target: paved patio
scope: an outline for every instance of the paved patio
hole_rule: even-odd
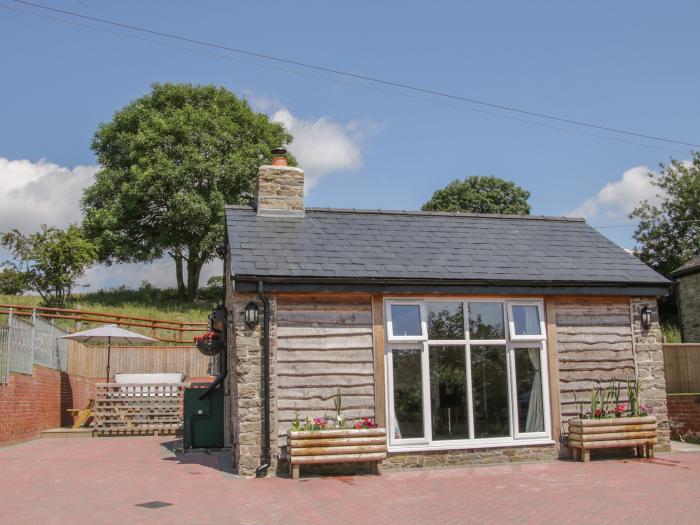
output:
[[[166,438],[99,438],[44,439],[0,448],[0,524],[136,524],[147,523],[180,524],[315,524],[328,523],[417,524],[438,523],[442,525],[467,523],[570,524],[667,524],[700,524],[700,452],[659,453],[654,460],[605,460],[585,464],[566,462],[389,473],[381,477],[366,476],[331,478],[243,480],[231,475],[227,456],[187,455],[179,459],[162,446]],[[138,505],[156,501],[170,505],[153,508]]]

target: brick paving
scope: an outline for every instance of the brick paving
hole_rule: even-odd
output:
[[[700,452],[658,454],[654,460],[603,460],[586,464],[567,462],[397,472],[378,477],[370,476],[309,478],[296,481],[285,479],[240,479],[228,473],[227,458],[200,454],[176,457],[163,448],[164,438],[145,437],[137,438],[68,438],[44,439],[0,448],[0,524],[174,524],[333,524],[355,523],[382,524],[580,524],[700,524]],[[139,504],[157,501],[172,505],[146,509]]]

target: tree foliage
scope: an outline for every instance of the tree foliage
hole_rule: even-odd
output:
[[[512,182],[492,176],[471,176],[461,181],[456,179],[445,187],[434,192],[430,200],[421,207],[425,211],[467,212],[476,213],[507,214],[517,214],[526,215],[530,213],[530,207],[528,200],[531,194],[527,191]]]
[[[224,243],[224,204],[249,204],[254,194],[257,168],[271,159],[271,149],[288,144],[293,139],[281,124],[271,122],[266,115],[254,112],[245,101],[223,88],[185,84],[154,84],[150,93],[134,101],[118,111],[110,122],[101,125],[94,136],[92,147],[101,166],[93,185],[85,190],[82,201],[85,231],[98,247],[100,260],[107,263],[149,261],[167,254],[174,258],[179,293],[193,301],[197,295],[202,265],[215,257],[215,248]],[[183,261],[187,267],[187,287],[183,276]]]
[[[73,224],[64,230],[43,225],[41,231],[27,236],[15,229],[2,235],[2,245],[11,250],[15,261],[13,269],[22,274],[28,288],[36,292],[42,297],[44,304],[51,306],[62,306],[69,297],[76,282],[94,262],[97,254],[96,247],[82,236],[81,230]]]
[[[28,289],[28,287],[24,273],[18,270],[10,264],[9,267],[5,267],[0,273],[0,294],[7,295],[19,295]]]
[[[645,200],[630,214],[630,218],[635,218],[640,220],[634,235],[639,246],[638,253],[641,259],[661,273],[666,275],[700,253],[700,152],[694,152],[691,162],[672,160],[669,165],[662,165],[659,175],[649,173],[652,184],[658,188],[661,201],[660,205],[654,205]]]

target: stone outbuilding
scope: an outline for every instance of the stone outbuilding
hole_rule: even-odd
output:
[[[679,314],[682,341],[689,343],[700,343],[700,256],[692,259],[682,266],[672,272],[671,276],[677,283]]]
[[[344,415],[351,421],[368,416],[387,429],[389,457],[384,467],[394,468],[553,459],[566,454],[567,420],[576,415],[575,391],[584,396],[600,381],[640,379],[642,400],[653,407],[660,424],[658,450],[669,449],[669,437],[661,337],[656,299],[671,283],[578,218],[319,208],[304,207],[304,172],[299,168],[277,165],[260,167],[256,206],[226,206],[225,288],[229,322],[228,332],[230,431],[236,472],[247,475],[285,471],[287,433],[297,413],[302,418],[333,413],[332,395],[341,387]]]

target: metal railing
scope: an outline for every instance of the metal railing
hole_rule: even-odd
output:
[[[4,384],[8,382],[9,378],[9,354],[8,349],[9,327],[3,325],[0,329],[0,384]]]
[[[35,364],[67,372],[68,360],[68,340],[58,338],[69,333],[57,327],[52,323],[40,317],[34,313],[28,321],[17,316],[10,310],[7,316],[7,326],[0,327],[0,383],[7,383],[9,378],[9,372],[16,372],[31,375]]]

